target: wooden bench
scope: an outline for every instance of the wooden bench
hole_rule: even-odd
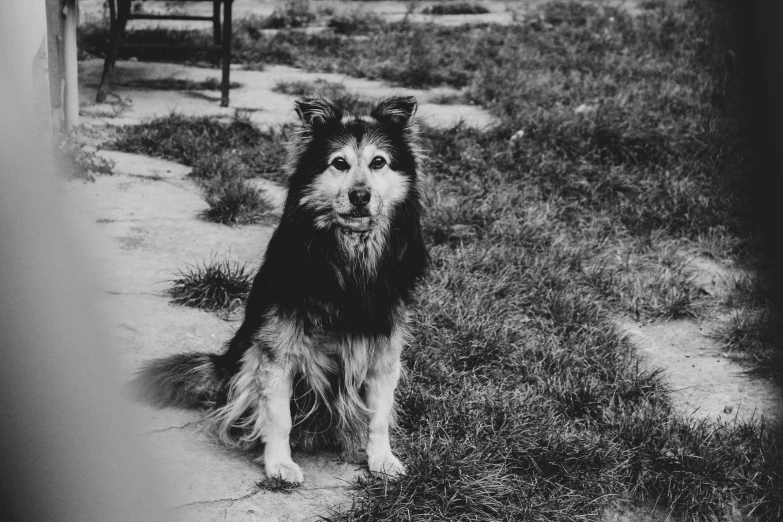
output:
[[[110,41],[105,60],[104,69],[96,97],[96,102],[100,103],[105,100],[113,71],[118,54],[124,43],[127,22],[131,20],[174,20],[197,21],[211,21],[213,25],[213,45],[205,48],[215,51],[222,69],[221,96],[221,106],[225,107],[229,105],[230,74],[232,27],[232,0],[177,0],[183,2],[210,1],[213,5],[213,16],[196,16],[190,15],[131,13],[132,0],[107,0],[110,18]],[[221,3],[223,7],[222,20],[221,22]],[[199,46],[199,50],[206,49]],[[186,49],[194,49],[192,46]]]

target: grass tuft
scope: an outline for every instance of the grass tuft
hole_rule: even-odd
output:
[[[235,178],[211,183],[206,185],[206,194],[205,198],[209,208],[203,211],[203,218],[210,222],[234,226],[254,224],[268,220],[272,212],[273,208],[262,191],[249,185],[245,180]]]
[[[783,519],[783,452],[779,443],[780,428],[763,422],[713,424],[682,417],[672,406],[659,373],[642,371],[633,349],[612,324],[616,313],[631,313],[644,320],[697,316],[722,302],[692,287],[680,252],[709,251],[717,258],[752,264],[757,253],[745,178],[755,167],[747,134],[748,122],[742,82],[743,54],[730,3],[695,0],[645,11],[638,18],[605,3],[553,2],[542,6],[538,24],[442,27],[408,22],[378,25],[371,38],[295,31],[264,34],[257,21],[238,22],[235,60],[243,64],[279,63],[426,88],[449,85],[495,113],[500,123],[492,129],[421,129],[433,191],[423,226],[433,265],[411,314],[416,337],[403,355],[408,377],[399,387],[399,430],[395,448],[410,471],[398,481],[361,480],[356,504],[333,520],[598,520],[615,499],[654,504],[687,521],[745,517],[767,522]],[[185,157],[203,179],[237,180],[260,173],[240,123],[166,119],[127,130],[119,141],[164,155]],[[750,311],[723,336],[732,347],[768,346],[764,293],[752,288],[731,298]],[[285,130],[271,138],[248,126],[253,142],[282,140]],[[283,92],[302,94],[313,85],[281,84]]]
[[[329,19],[327,23],[327,27],[332,28],[335,34],[347,36],[370,35],[383,31],[387,25],[382,18],[375,14],[370,12],[358,11],[334,16]]]
[[[315,12],[311,8],[309,0],[288,0],[281,6],[277,6],[274,11],[270,16],[263,20],[261,27],[271,29],[288,29],[305,27],[314,22],[317,16]]]
[[[153,90],[176,91],[221,90],[221,80],[213,77],[200,81],[188,79],[166,78],[140,79],[122,82],[121,85],[134,88],[141,88]],[[229,83],[231,89],[241,88],[243,84],[233,81]]]
[[[61,140],[59,146],[55,151],[55,164],[58,172],[67,179],[83,179],[91,181],[95,181],[95,175],[113,175],[114,162],[106,159],[98,155],[92,150],[86,149],[77,141],[73,135],[68,135]]]
[[[215,257],[200,264],[190,265],[176,272],[175,278],[171,280],[172,285],[168,292],[173,303],[216,313],[222,317],[228,317],[242,307],[251,287],[253,274],[245,265],[232,261],[227,257],[220,259]]]
[[[335,82],[331,82],[323,79],[318,79],[312,82],[302,81],[280,81],[273,87],[273,91],[295,96],[307,96],[320,95],[329,99],[338,107],[342,110],[350,113],[357,114],[368,113],[372,106],[372,102],[348,91],[344,84]]]
[[[256,482],[256,486],[263,491],[278,493],[289,494],[301,486],[301,483],[294,483],[283,480],[277,477],[273,477],[271,478],[266,478],[265,480]]]
[[[191,117],[173,113],[167,116],[150,120],[141,124],[124,127],[116,140],[108,145],[111,149],[169,159],[193,167],[197,177],[204,177],[203,162],[214,161],[209,158],[231,152],[247,167],[247,177],[263,177],[276,181],[285,181],[284,167],[288,127],[262,132],[246,115],[238,114],[228,121],[205,117]]]
[[[488,8],[480,4],[464,2],[457,3],[441,3],[426,7],[421,10],[422,14],[439,15],[466,15],[485,14],[490,12]]]

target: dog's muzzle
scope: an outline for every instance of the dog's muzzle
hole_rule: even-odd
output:
[[[339,215],[339,221],[341,226],[356,231],[365,231],[370,229],[372,225],[372,218],[369,206],[372,196],[370,191],[364,188],[356,188],[349,191],[348,198],[351,205],[350,211]]]

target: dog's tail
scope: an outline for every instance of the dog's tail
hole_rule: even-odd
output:
[[[227,385],[216,363],[216,356],[207,353],[189,352],[151,361],[147,363],[140,369],[132,383],[132,388],[135,396],[145,402],[160,407],[177,407],[203,409],[215,407],[226,394]]]

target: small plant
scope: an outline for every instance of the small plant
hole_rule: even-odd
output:
[[[246,177],[262,176],[274,181],[285,181],[285,175],[282,169],[285,158],[289,127],[285,126],[277,129],[261,130],[244,114],[238,113],[228,121],[210,117],[191,117],[173,113],[167,116],[150,120],[137,125],[122,127],[118,137],[109,147],[118,150],[168,159],[193,167],[196,177],[209,177],[208,172],[216,165],[199,165],[214,161],[213,157],[230,153],[247,167]]]
[[[718,326],[712,334],[713,338],[720,342],[731,358],[750,368],[753,373],[773,378],[779,383],[783,383],[783,318],[778,307],[767,299],[764,277],[757,275],[753,278],[747,277],[737,280],[734,289],[725,299],[725,305],[735,308],[729,320]]]
[[[666,8],[667,4],[667,0],[642,0],[639,4],[639,9],[650,10],[657,10]]]
[[[286,481],[278,477],[270,477],[260,481],[256,482],[256,486],[265,491],[279,493],[289,494],[301,486],[301,483],[295,483]]]
[[[462,3],[451,3],[437,4],[423,8],[421,14],[440,15],[466,15],[485,14],[490,12],[490,10],[481,4],[464,2]]]
[[[198,158],[193,164],[193,168],[190,176],[201,182],[207,183],[211,180],[244,179],[251,177],[252,174],[247,164],[243,160],[242,155],[235,151],[230,151],[207,155]]]
[[[441,94],[436,94],[430,97],[429,102],[432,103],[442,105],[455,105],[462,104],[466,103],[465,96],[461,93],[439,93]]]
[[[313,22],[316,18],[316,14],[311,8],[308,0],[289,0],[282,6],[278,6],[272,14],[262,22],[263,28],[272,29],[284,29],[299,28],[307,26]]]
[[[61,174],[68,179],[85,179],[91,181],[95,180],[94,175],[109,175],[113,174],[114,162],[97,155],[95,151],[86,149],[80,144],[76,140],[74,136],[70,135],[63,138],[55,152],[55,164]]]
[[[595,6],[571,0],[567,2],[563,1],[556,1],[546,4],[544,11],[544,21],[555,26],[563,24],[569,25],[573,27],[582,27],[588,24],[588,18],[596,16],[598,10]]]
[[[685,260],[670,252],[665,252],[665,246],[659,246],[663,253],[630,254],[622,261],[611,263],[603,262],[595,269],[588,272],[588,280],[608,298],[616,303],[624,313],[629,313],[637,319],[677,319],[697,317],[703,308],[703,293],[691,284]]]
[[[247,269],[246,265],[231,260],[227,257],[220,259],[214,256],[211,260],[191,265],[177,271],[172,281],[172,287],[167,291],[173,303],[216,313],[223,318],[227,318],[236,310],[241,308],[250,290],[253,274]]]
[[[373,13],[358,12],[334,16],[327,22],[327,26],[333,29],[336,34],[351,36],[350,35],[370,34],[382,31],[385,22],[377,15]]]
[[[313,82],[301,81],[279,82],[273,87],[273,91],[296,96],[305,96],[320,95],[329,99],[338,107],[342,110],[351,113],[366,113],[371,109],[372,103],[368,100],[362,98],[348,91],[344,84],[335,82],[331,82],[323,79],[318,79]]]
[[[208,185],[205,199],[209,208],[203,211],[202,215],[207,221],[234,226],[258,223],[269,217],[273,208],[262,191],[251,186],[241,179],[234,178],[227,180],[220,180]]]
[[[220,90],[222,85],[218,78],[211,77],[201,81],[197,81],[189,79],[165,78],[139,79],[122,83],[125,87],[141,88],[153,90],[175,91],[196,90]],[[230,89],[236,89],[243,86],[241,83],[232,81],[230,84]]]

